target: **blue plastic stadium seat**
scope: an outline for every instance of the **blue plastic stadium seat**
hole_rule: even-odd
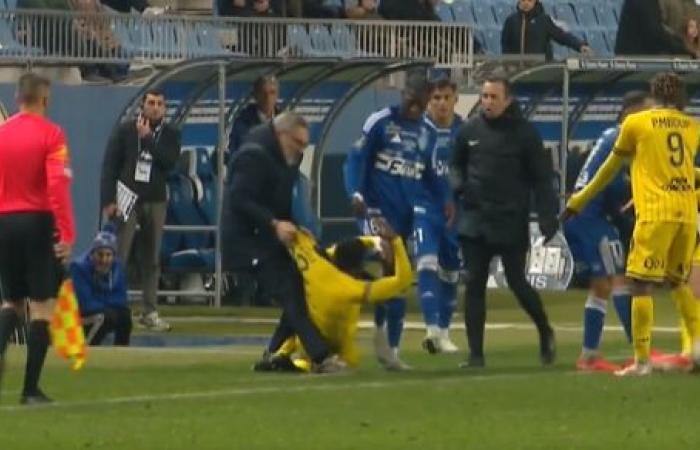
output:
[[[508,17],[513,14],[516,10],[514,3],[510,2],[506,3],[502,2],[498,2],[493,5],[493,10],[496,20],[499,25],[503,25]]]
[[[617,28],[618,24],[618,18],[617,14],[612,6],[608,3],[599,3],[595,5],[599,22],[602,27],[611,28]]]
[[[340,55],[350,57],[357,55],[356,39],[348,26],[342,24],[334,23],[331,27],[331,37],[333,40],[335,48]]]
[[[496,55],[501,53],[501,29],[492,27],[491,28],[487,28],[475,30],[475,37],[481,43],[485,53],[491,55]]]
[[[231,52],[222,45],[222,42],[219,34],[220,30],[206,23],[196,24],[195,33],[196,42],[194,42],[197,46],[195,49],[198,54],[213,56],[218,55],[229,55]]]
[[[472,6],[473,11],[476,22],[480,27],[492,27],[497,25],[493,11],[490,4],[488,4],[485,2],[475,2]]]
[[[314,49],[311,40],[304,27],[300,25],[289,25],[287,28],[287,44],[293,53],[300,53],[307,56],[322,56],[319,52]]]
[[[472,9],[471,2],[460,2],[452,4],[452,11],[456,22],[466,23],[470,25],[475,25],[476,23]]]
[[[567,24],[569,28],[577,27],[578,22],[574,11],[569,3],[560,3],[554,5],[554,14],[557,19]]]
[[[600,30],[588,29],[586,33],[588,39],[588,43],[595,52],[597,56],[612,56],[612,50],[609,46],[604,32]]]
[[[598,18],[596,14],[596,8],[592,4],[588,3],[575,3],[574,7],[577,18],[580,25],[589,29],[592,28],[597,28],[599,24]]]
[[[199,210],[207,225],[212,225],[216,224],[217,186],[216,172],[214,167],[215,163],[207,148],[200,147],[195,149],[196,157],[197,161],[196,166],[196,174],[197,178],[201,184],[202,195],[198,196],[197,203]]]
[[[614,53],[615,49],[616,39],[617,35],[617,31],[616,30],[606,31],[605,34],[606,40],[611,51],[611,53]]]
[[[334,42],[330,34],[327,26],[323,25],[310,25],[308,34],[314,51],[321,56],[337,56],[338,54],[335,47]]]
[[[455,20],[450,6],[442,2],[438,4],[436,11],[442,22],[454,22]]]

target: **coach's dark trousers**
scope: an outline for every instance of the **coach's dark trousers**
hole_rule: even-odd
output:
[[[534,322],[541,337],[549,331],[548,319],[545,312],[539,295],[528,282],[525,276],[525,266],[527,254],[527,245],[495,245],[487,242],[483,237],[475,238],[461,237],[462,248],[467,270],[467,276],[465,300],[465,321],[468,343],[471,355],[483,358],[483,348],[486,313],[485,301],[490,262],[494,256],[500,256],[509,288],[515,295],[521,306]]]
[[[325,359],[330,353],[328,346],[318,330],[309,318],[306,303],[303,279],[296,265],[289,255],[285,253],[266,259],[256,267],[255,274],[257,282],[263,296],[272,300],[282,307],[282,315],[268,347],[271,352],[276,351],[288,337],[297,335],[308,355],[313,361],[319,363]]]

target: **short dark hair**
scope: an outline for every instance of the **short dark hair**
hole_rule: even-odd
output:
[[[165,97],[164,93],[160,90],[155,88],[149,88],[143,95],[142,99],[142,103],[145,102],[146,98],[150,95],[150,96],[161,97],[165,98]]]
[[[485,84],[486,82],[493,83],[498,83],[503,85],[504,87],[506,97],[510,97],[512,92],[512,84],[510,80],[506,74],[499,71],[495,71],[487,76],[484,81]]]
[[[336,245],[334,256],[334,264],[342,271],[351,274],[356,273],[362,270],[362,266],[366,253],[366,248],[363,242],[357,238],[353,238],[342,241]]]
[[[41,98],[42,94],[42,90],[50,88],[51,84],[50,80],[43,76],[30,72],[20,75],[17,86],[17,98],[21,103],[32,104],[37,103]]]
[[[437,90],[450,89],[455,92],[457,91],[457,84],[448,78],[441,78],[432,82],[432,89],[433,91]]]
[[[667,106],[672,105],[682,111],[687,104],[687,97],[686,86],[681,76],[673,72],[663,72],[654,76],[650,83],[651,89],[651,94],[654,99],[663,105]]]
[[[406,81],[404,89],[412,91],[418,94],[430,94],[433,89],[433,83],[430,82],[424,74],[413,73],[409,75]]]
[[[261,93],[264,86],[269,83],[273,83],[278,84],[278,80],[275,76],[270,74],[261,75],[254,80],[252,89],[253,93],[256,97]]]
[[[621,120],[625,113],[629,108],[633,108],[641,106],[650,96],[649,92],[641,90],[635,90],[628,92],[623,96],[621,109],[618,118],[618,122]]]

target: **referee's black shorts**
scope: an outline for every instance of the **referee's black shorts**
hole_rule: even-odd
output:
[[[57,297],[62,275],[62,268],[54,253],[54,221],[51,213],[37,212],[29,213],[14,213],[0,214],[0,297],[6,301],[16,302],[28,299],[35,301],[43,301]]]

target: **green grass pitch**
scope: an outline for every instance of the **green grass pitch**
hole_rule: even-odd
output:
[[[487,369],[467,372],[456,367],[465,354],[428,356],[420,350],[421,330],[408,330],[405,335],[402,354],[416,369],[411,373],[393,374],[382,372],[372,359],[369,330],[362,331],[363,365],[355,374],[338,376],[261,375],[250,372],[251,363],[260,355],[260,347],[240,346],[157,349],[92,348],[86,368],[75,374],[51,353],[44,376],[44,390],[58,402],[52,407],[27,408],[18,406],[23,351],[12,347],[0,397],[0,450],[31,449],[232,449],[239,450],[418,449],[636,449],[698,449],[700,381],[695,375],[657,374],[645,379],[617,379],[607,374],[583,375],[572,370],[581,341],[580,323],[584,292],[545,293],[545,301],[558,333],[559,357],[555,368],[542,369],[538,362],[535,330],[526,326],[492,327],[487,331]],[[177,323],[173,333],[204,335],[267,335],[271,325],[231,323],[231,317],[270,317],[275,312],[246,309],[179,309],[166,309],[165,315],[205,315],[226,316],[226,320],[212,323]],[[490,292],[488,320],[492,324],[529,324],[508,292]],[[621,361],[631,354],[620,331],[614,330],[605,333],[603,347],[607,356]],[[677,317],[667,297],[658,298],[656,312],[657,326],[675,327]],[[678,350],[678,334],[668,330],[655,333],[654,346],[667,350]],[[462,349],[466,346],[463,331],[454,331],[452,336]],[[607,325],[618,326],[611,304]],[[409,320],[420,319],[414,310]]]

